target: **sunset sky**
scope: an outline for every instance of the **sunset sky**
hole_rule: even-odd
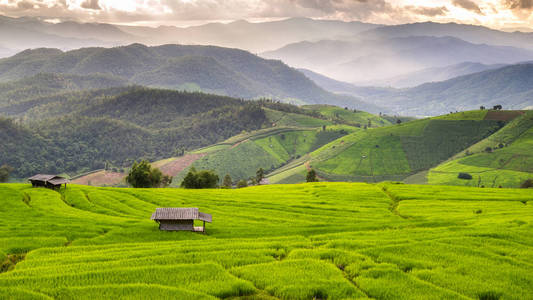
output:
[[[533,28],[533,0],[56,0],[0,0],[0,14],[15,17],[25,16],[42,17],[50,21],[71,20],[83,22],[98,22],[155,26],[162,25],[188,26],[217,21],[228,21],[244,19],[251,21],[273,20],[291,17],[307,17],[324,19],[353,20],[384,24],[394,24],[423,21],[454,22],[483,25],[495,28]]]

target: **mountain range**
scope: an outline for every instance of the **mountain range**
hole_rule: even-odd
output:
[[[364,84],[382,81],[392,77],[402,76],[429,68],[441,68],[466,62],[485,64],[510,64],[533,59],[533,51],[507,46],[496,46],[484,44],[475,44],[453,37],[408,36],[404,37],[382,38],[377,39],[361,38],[352,41],[328,40],[313,42],[308,41],[291,44],[275,51],[265,52],[261,56],[272,59],[280,59],[294,67],[309,69],[332,78],[353,83]]]
[[[110,76],[121,87],[125,81],[131,84],[179,90],[200,91],[242,98],[271,98],[288,102],[304,104],[320,103],[340,105],[371,111],[378,111],[378,108],[355,97],[332,94],[319,87],[301,73],[278,60],[267,60],[242,50],[208,46],[165,45],[154,47],[149,47],[139,44],[110,48],[85,48],[64,52],[58,49],[42,48],[23,51],[11,57],[0,60],[0,82],[14,81],[44,73],[63,74],[82,76],[93,75],[101,75]]]

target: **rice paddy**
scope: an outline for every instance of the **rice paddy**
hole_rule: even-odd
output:
[[[58,192],[22,184],[0,184],[0,258],[3,262],[0,277],[0,298],[15,299],[255,299],[498,299],[533,299],[533,195],[532,190],[410,185],[391,183],[315,183],[311,184],[259,186],[235,190],[128,189],[73,186]],[[162,232],[149,218],[155,207],[197,207],[214,217],[205,235],[191,232]]]

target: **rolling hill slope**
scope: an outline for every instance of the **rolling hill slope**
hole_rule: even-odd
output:
[[[427,182],[431,184],[446,184],[491,187],[519,187],[524,181],[533,177],[533,123],[533,111],[527,111],[493,135],[477,143],[454,157],[454,159],[446,162],[430,170],[427,176]],[[467,173],[473,176],[471,180],[458,178],[458,173]]]
[[[487,111],[473,111],[414,121],[398,125],[365,130],[361,129],[324,146],[305,157],[273,172],[269,176],[272,183],[284,183],[301,182],[305,180],[306,169],[312,168],[316,170],[320,178],[327,181],[362,181],[373,182],[385,180],[402,180],[410,175],[437,165],[470,146],[498,131],[504,124],[503,120],[486,119]]]
[[[84,76],[102,74],[113,77],[117,80],[139,85],[180,90],[201,91],[247,99],[264,97],[298,103],[319,103],[341,105],[371,111],[378,111],[376,107],[352,96],[335,95],[322,89],[298,71],[289,67],[280,61],[266,60],[243,50],[206,46],[165,45],[154,47],[149,47],[139,44],[133,44],[128,46],[109,48],[85,48],[64,52],[57,49],[42,49],[26,50],[12,57],[0,60],[0,81],[6,82],[34,76],[40,73],[54,73]]]

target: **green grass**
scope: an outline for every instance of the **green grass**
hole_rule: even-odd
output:
[[[0,184],[0,196],[3,204],[0,209],[0,259],[5,260],[7,255],[22,254],[13,269],[0,274],[0,298],[17,299],[119,299],[174,298],[309,299],[315,298],[342,299],[366,298],[385,299],[460,299],[496,296],[502,299],[529,299],[533,293],[533,205],[533,192],[521,189],[500,189],[399,184],[393,183],[370,184],[358,183],[314,183],[294,185],[272,185],[233,190],[127,189],[75,186],[57,192],[21,184]],[[213,216],[213,224],[207,224],[207,235],[186,232],[161,232],[149,218],[155,207],[177,207],[197,207]]]
[[[195,162],[191,165],[197,169],[215,170],[221,180],[228,173],[235,182],[241,179],[248,179],[255,176],[257,169],[262,168],[268,172],[276,169],[284,165],[288,162],[296,159],[348,133],[346,126],[332,126],[324,131],[318,128],[310,129],[300,129],[288,127],[283,127],[263,130],[252,133],[244,133],[224,142],[224,148],[220,145],[200,151],[210,153]],[[188,168],[174,178],[175,184],[179,184]]]
[[[379,116],[362,111],[358,111],[354,112],[353,110],[345,109],[337,106],[327,105],[306,105],[308,106],[303,106],[303,108],[320,113],[320,114],[333,121],[340,122],[352,125],[366,126],[373,127],[378,127],[387,126],[392,124],[391,122]]]
[[[401,180],[421,171],[434,167],[468,147],[482,140],[498,130],[501,126],[500,121],[484,120],[480,112],[475,111],[462,114],[413,121],[397,125],[364,130],[360,129],[329,143],[310,153],[307,160],[310,166],[315,169],[324,180],[331,181],[353,181],[376,182],[387,180]],[[291,168],[283,168],[283,171],[274,172],[273,182],[284,182],[281,178],[289,178],[298,171],[291,171]],[[294,182],[297,177],[291,177],[295,179],[287,182]],[[526,152],[523,148],[517,152]],[[301,164],[291,166],[298,168]],[[288,171],[291,174],[281,174]]]
[[[450,160],[430,170],[427,181],[431,184],[448,184],[474,186],[497,187],[519,187],[522,182],[533,177],[533,135],[533,112],[527,112],[522,116],[517,118],[496,133],[463,151]],[[473,180],[465,180],[457,178],[460,172],[472,174]],[[490,152],[484,151],[488,147],[494,150]]]

